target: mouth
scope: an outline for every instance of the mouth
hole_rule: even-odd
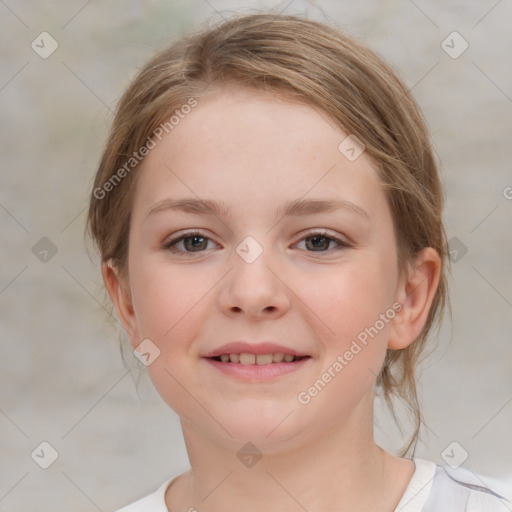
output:
[[[268,341],[257,343],[251,343],[244,341],[237,341],[223,345],[212,351],[203,355],[202,359],[206,362],[217,372],[235,379],[253,383],[271,380],[299,370],[313,361],[313,357],[294,348]]]
[[[299,356],[294,354],[280,353],[259,354],[249,353],[227,353],[208,358],[209,359],[222,363],[248,366],[253,365],[260,366],[273,365],[283,363],[295,363],[302,360],[310,358],[310,356]]]
[[[290,373],[295,373],[306,366],[313,360],[312,356],[292,352],[284,347],[273,344],[262,344],[250,346],[236,343],[236,344],[226,345],[209,354],[205,354],[202,358],[218,375],[222,374],[238,381],[243,381],[248,383],[271,382]]]

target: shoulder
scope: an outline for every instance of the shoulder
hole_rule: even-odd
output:
[[[422,512],[442,512],[446,510],[452,510],[456,512],[491,512],[510,511],[511,501],[498,492],[496,481],[461,467],[455,468],[448,466],[435,465],[435,470],[429,493]]]
[[[156,491],[116,511],[117,512],[168,512],[165,502],[165,492],[172,482],[176,477],[167,480],[158,487]]]

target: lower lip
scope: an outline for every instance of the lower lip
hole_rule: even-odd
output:
[[[245,365],[238,363],[227,363],[208,358],[203,358],[211,365],[218,370],[226,374],[245,380],[258,381],[270,379],[284,375],[298,370],[304,367],[312,358],[308,357],[294,362],[286,363],[286,362],[263,365],[252,364],[250,365]]]

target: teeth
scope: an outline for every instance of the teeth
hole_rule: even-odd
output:
[[[223,354],[219,356],[221,362],[239,363],[245,365],[266,365],[274,363],[288,362],[292,362],[298,358],[292,354],[277,353],[271,354],[262,354],[258,355],[247,353],[232,353],[230,354]]]
[[[273,355],[271,354],[267,354],[263,355],[257,355],[256,358],[256,364],[259,365],[267,365],[272,363],[273,359]]]
[[[284,354],[282,353],[277,353],[273,354],[273,361],[277,363],[282,362],[284,358]]]
[[[240,355],[240,364],[247,365],[254,365],[256,360],[256,354],[242,353]]]

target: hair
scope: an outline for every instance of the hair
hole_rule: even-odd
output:
[[[429,333],[437,322],[438,329],[448,302],[447,273],[447,243],[442,217],[444,194],[427,127],[420,110],[408,89],[389,65],[358,40],[329,25],[297,16],[263,13],[233,17],[219,24],[187,34],[156,54],[138,73],[120,99],[95,178],[89,206],[87,228],[99,249],[102,262],[109,262],[126,278],[131,207],[140,167],[140,154],[146,153],[158,129],[173,113],[186,112],[185,106],[226,87],[244,87],[260,92],[267,92],[317,108],[328,115],[342,130],[357,137],[365,145],[365,152],[375,163],[392,215],[397,245],[398,267],[401,277],[420,249],[433,247],[441,257],[440,280],[426,321],[417,339],[404,350],[388,350],[376,382],[399,427],[392,398],[399,398],[410,410],[413,421],[413,433],[401,452],[402,456],[415,451],[422,421],[415,376]],[[163,126],[168,133],[173,126],[168,122]]]

